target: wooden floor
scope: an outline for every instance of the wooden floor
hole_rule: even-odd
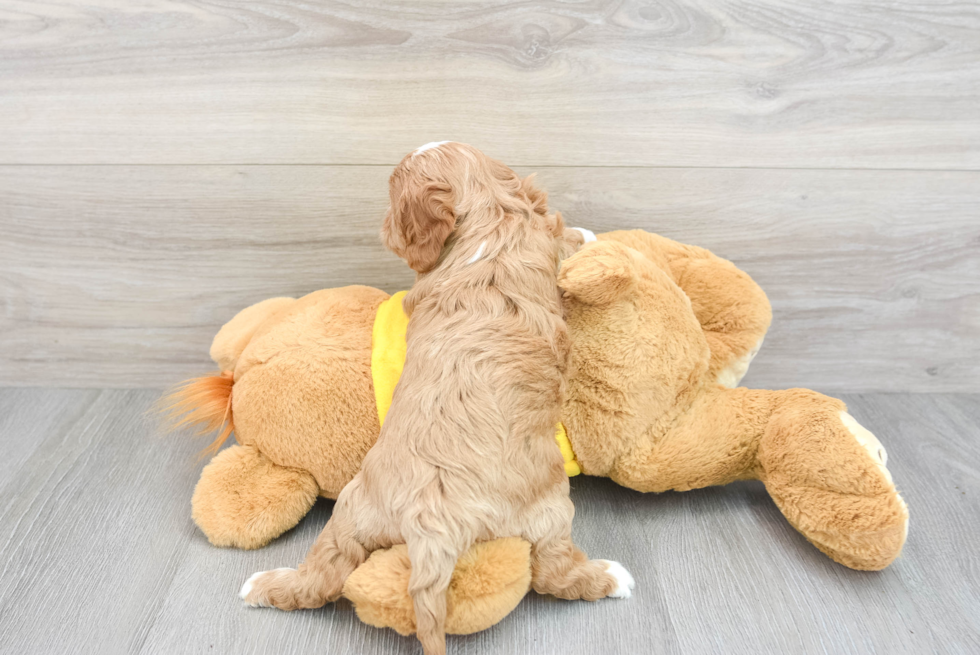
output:
[[[880,437],[889,452],[889,466],[911,511],[911,531],[902,557],[882,573],[855,572],[831,562],[788,526],[758,482],[682,493],[639,494],[602,479],[576,478],[572,486],[576,506],[575,539],[591,555],[623,561],[638,580],[632,599],[572,603],[530,594],[508,618],[483,634],[450,638],[450,653],[832,653],[980,653],[980,568],[976,554],[980,533],[980,395],[869,394],[845,396],[852,414]],[[251,572],[298,563],[329,515],[332,503],[322,500],[300,526],[266,549],[249,552],[213,548],[191,523],[189,500],[201,466],[194,456],[202,444],[184,435],[160,437],[144,414],[158,394],[149,390],[74,390],[0,388],[0,653],[317,653],[386,654],[419,652],[416,641],[360,624],[346,601],[322,610],[290,613],[248,608],[236,597],[239,586]]]

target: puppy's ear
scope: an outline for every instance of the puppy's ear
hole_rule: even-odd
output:
[[[565,229],[564,222],[559,211],[552,214],[549,213],[548,201],[548,195],[546,191],[536,186],[536,175],[532,174],[520,180],[521,191],[523,192],[531,206],[532,212],[542,217],[546,221],[546,225],[556,237],[561,237]]]
[[[588,305],[605,305],[610,304],[629,294],[635,287],[636,270],[630,249],[616,242],[607,241],[587,244],[575,254],[563,262],[558,279],[558,286],[569,296]]]
[[[521,188],[531,205],[533,211],[541,215],[546,215],[548,212],[547,200],[548,196],[547,192],[537,187],[535,183],[536,174],[532,174],[520,180]]]
[[[570,257],[578,251],[585,243],[584,233],[579,230],[574,228],[565,228],[562,236],[560,250],[560,258],[564,260]]]
[[[557,237],[563,237],[566,230],[566,226],[563,218],[560,212],[555,212],[553,216],[554,216],[554,222],[552,228],[553,234]]]
[[[419,184],[408,181],[397,190],[393,179],[391,206],[385,217],[381,234],[384,245],[404,259],[412,269],[420,273],[425,273],[437,263],[446,240],[453,231],[455,224],[454,200],[451,187],[445,184],[434,182]]]

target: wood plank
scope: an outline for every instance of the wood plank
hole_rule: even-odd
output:
[[[132,387],[166,385],[211,369],[206,353],[217,328],[241,308],[270,296],[303,294],[322,288],[362,283],[392,291],[410,286],[413,278],[404,263],[382,249],[377,234],[386,201],[387,167],[244,166],[240,167],[41,167],[3,167],[0,181],[0,353],[0,384]],[[980,389],[980,196],[980,174],[965,172],[547,168],[538,171],[554,207],[563,211],[568,221],[600,231],[639,227],[711,249],[747,270],[768,292],[775,311],[774,326],[745,383],[761,387],[807,386],[826,390],[973,391]]]
[[[879,437],[889,451],[889,466],[910,508],[912,527],[903,556],[882,573],[854,572],[829,561],[788,525],[758,482],[681,493],[641,494],[593,477],[574,479],[575,540],[591,555],[622,560],[637,578],[636,592],[629,601],[567,602],[530,594],[509,617],[487,632],[449,639],[449,653],[632,653],[803,652],[972,653],[980,649],[980,572],[972,555],[980,532],[980,395],[846,395],[850,412]],[[0,447],[5,453],[27,434],[39,444],[7,480],[0,520],[0,641],[9,652],[62,652],[67,643],[80,653],[128,652],[289,653],[301,652],[418,653],[416,641],[360,624],[346,601],[322,610],[286,613],[244,607],[235,592],[250,572],[298,562],[330,514],[331,502],[321,501],[298,527],[267,548],[250,552],[212,548],[190,520],[189,499],[202,463],[194,459],[201,442],[180,435],[160,439],[143,415],[158,394],[154,391],[77,391],[0,389],[0,407],[20,407],[18,415],[1,423]],[[72,417],[44,424],[48,412]]]
[[[2,0],[0,10],[0,163],[240,163],[394,164],[408,151],[430,140],[470,141],[514,165],[604,165],[980,169],[980,7],[974,3],[876,0],[823,3],[778,0],[762,5],[746,0],[719,3],[559,2],[415,1],[410,3],[265,1],[209,4],[172,0],[31,3]]]
[[[99,392],[64,430],[54,430],[42,436],[38,448],[6,482],[0,528],[0,643],[21,652],[61,652],[67,642],[90,652],[130,652],[136,627],[151,617],[173,566],[180,561],[188,542],[175,536],[192,532],[185,495],[194,483],[194,468],[187,463],[194,444],[151,437],[154,432],[143,415],[156,393],[140,392]],[[30,407],[37,421],[58,391],[36,390]],[[4,449],[12,445],[24,424],[0,435]],[[0,390],[0,395],[18,394],[23,402],[24,392]],[[75,390],[74,396],[94,394]]]

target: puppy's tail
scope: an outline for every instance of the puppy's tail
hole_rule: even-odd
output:
[[[197,426],[199,435],[213,432],[217,433],[215,440],[201,453],[215,456],[234,429],[232,410],[232,391],[234,382],[232,372],[226,371],[219,374],[213,374],[192,379],[178,385],[161,398],[155,406],[156,412],[162,416],[168,430],[173,431],[190,426]]]
[[[444,655],[446,651],[446,635],[445,628],[447,612],[447,593],[459,553],[445,538],[439,539],[428,536],[417,536],[413,539],[407,539],[411,569],[409,593],[412,598],[416,617],[416,633],[426,655]]]

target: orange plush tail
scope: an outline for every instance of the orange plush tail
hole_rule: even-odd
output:
[[[201,454],[215,455],[233,431],[232,403],[233,373],[228,370],[219,374],[214,374],[192,379],[180,384],[162,398],[156,408],[164,416],[170,430],[175,430],[189,426],[199,426],[198,435],[218,431],[214,440]]]

